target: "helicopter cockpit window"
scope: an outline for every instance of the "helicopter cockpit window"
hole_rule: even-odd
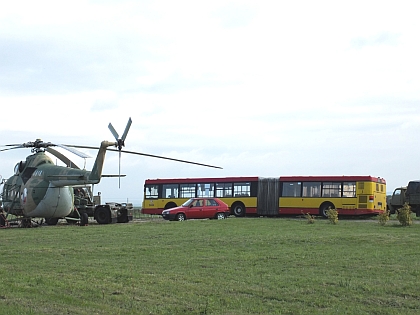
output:
[[[21,177],[23,182],[25,183],[29,180],[36,169],[37,168],[31,167],[27,167],[23,173],[22,173]]]
[[[19,164],[19,171],[21,174],[24,170],[26,165],[26,162],[21,161]]]
[[[16,175],[17,175],[22,172],[25,168],[26,164],[26,162],[20,161],[21,162],[17,163],[14,169],[15,176]]]

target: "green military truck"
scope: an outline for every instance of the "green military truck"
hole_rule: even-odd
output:
[[[407,203],[410,205],[412,212],[416,213],[416,216],[419,217],[420,215],[420,180],[415,180],[408,183],[407,187],[400,187],[395,189],[392,195],[387,196],[387,208],[391,214],[396,213],[397,210],[403,207],[404,204]]]
[[[109,202],[101,205],[101,197],[100,193],[94,197],[90,186],[74,186],[74,205],[80,214],[87,213],[88,217],[93,217],[99,224],[122,223],[127,223],[133,219],[133,205],[130,203],[123,203]]]

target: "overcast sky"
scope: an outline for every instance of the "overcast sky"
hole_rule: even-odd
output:
[[[419,153],[420,115],[420,52],[418,7],[415,1],[316,1],[21,1],[2,2],[0,13],[0,144],[24,143],[38,138],[56,143],[98,146],[102,140],[114,140],[107,126],[110,122],[121,135],[130,116],[133,122],[124,149],[221,166],[221,170],[137,156],[123,155],[121,190],[116,179],[104,178],[94,191],[101,191],[104,201],[130,201],[140,205],[143,195],[143,186],[145,178],[307,175],[370,175],[386,178],[388,191],[420,177]],[[6,178],[12,175],[15,164],[31,153],[29,149],[0,152],[0,175]],[[108,152],[104,174],[118,174],[118,154]],[[92,168],[96,151],[83,150],[94,158],[86,159],[86,169]],[[69,153],[68,157],[83,168],[84,160]]]

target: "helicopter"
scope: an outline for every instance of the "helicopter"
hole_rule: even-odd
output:
[[[130,117],[121,138],[110,122],[108,126],[116,141],[102,141],[99,147],[79,145],[67,145],[45,142],[39,139],[21,144],[12,144],[4,145],[0,152],[20,148],[30,148],[32,154],[26,157],[25,161],[18,162],[14,169],[14,175],[7,179],[2,179],[3,189],[1,197],[0,227],[7,226],[7,216],[14,216],[21,227],[31,227],[32,219],[37,218],[45,219],[48,224],[55,225],[60,218],[75,217],[74,194],[73,187],[80,185],[91,185],[99,183],[102,177],[113,177],[117,175],[102,175],[106,151],[115,151],[119,153],[119,180],[121,176],[121,153],[132,154],[169,160],[220,169],[222,167],[144,153],[122,150],[125,145],[125,141],[132,122]],[[92,170],[81,169],[63,154],[51,147],[59,147],[83,158],[91,157],[76,149],[97,149],[98,151]],[[86,213],[77,214],[81,225],[87,225],[88,218]],[[54,164],[53,160],[46,154],[47,152],[55,156],[67,166],[61,166]]]

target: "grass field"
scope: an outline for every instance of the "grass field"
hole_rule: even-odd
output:
[[[84,227],[62,225],[29,229],[12,228],[0,230],[1,239],[0,248],[0,314],[418,314],[420,310],[420,253],[419,248],[420,224],[401,228],[396,220],[383,227],[375,221],[340,221],[336,226],[325,220],[316,220],[315,224],[307,224],[306,219],[274,218],[230,218],[226,220],[194,220],[182,222],[169,222],[156,219],[145,222],[102,226],[94,224]]]

